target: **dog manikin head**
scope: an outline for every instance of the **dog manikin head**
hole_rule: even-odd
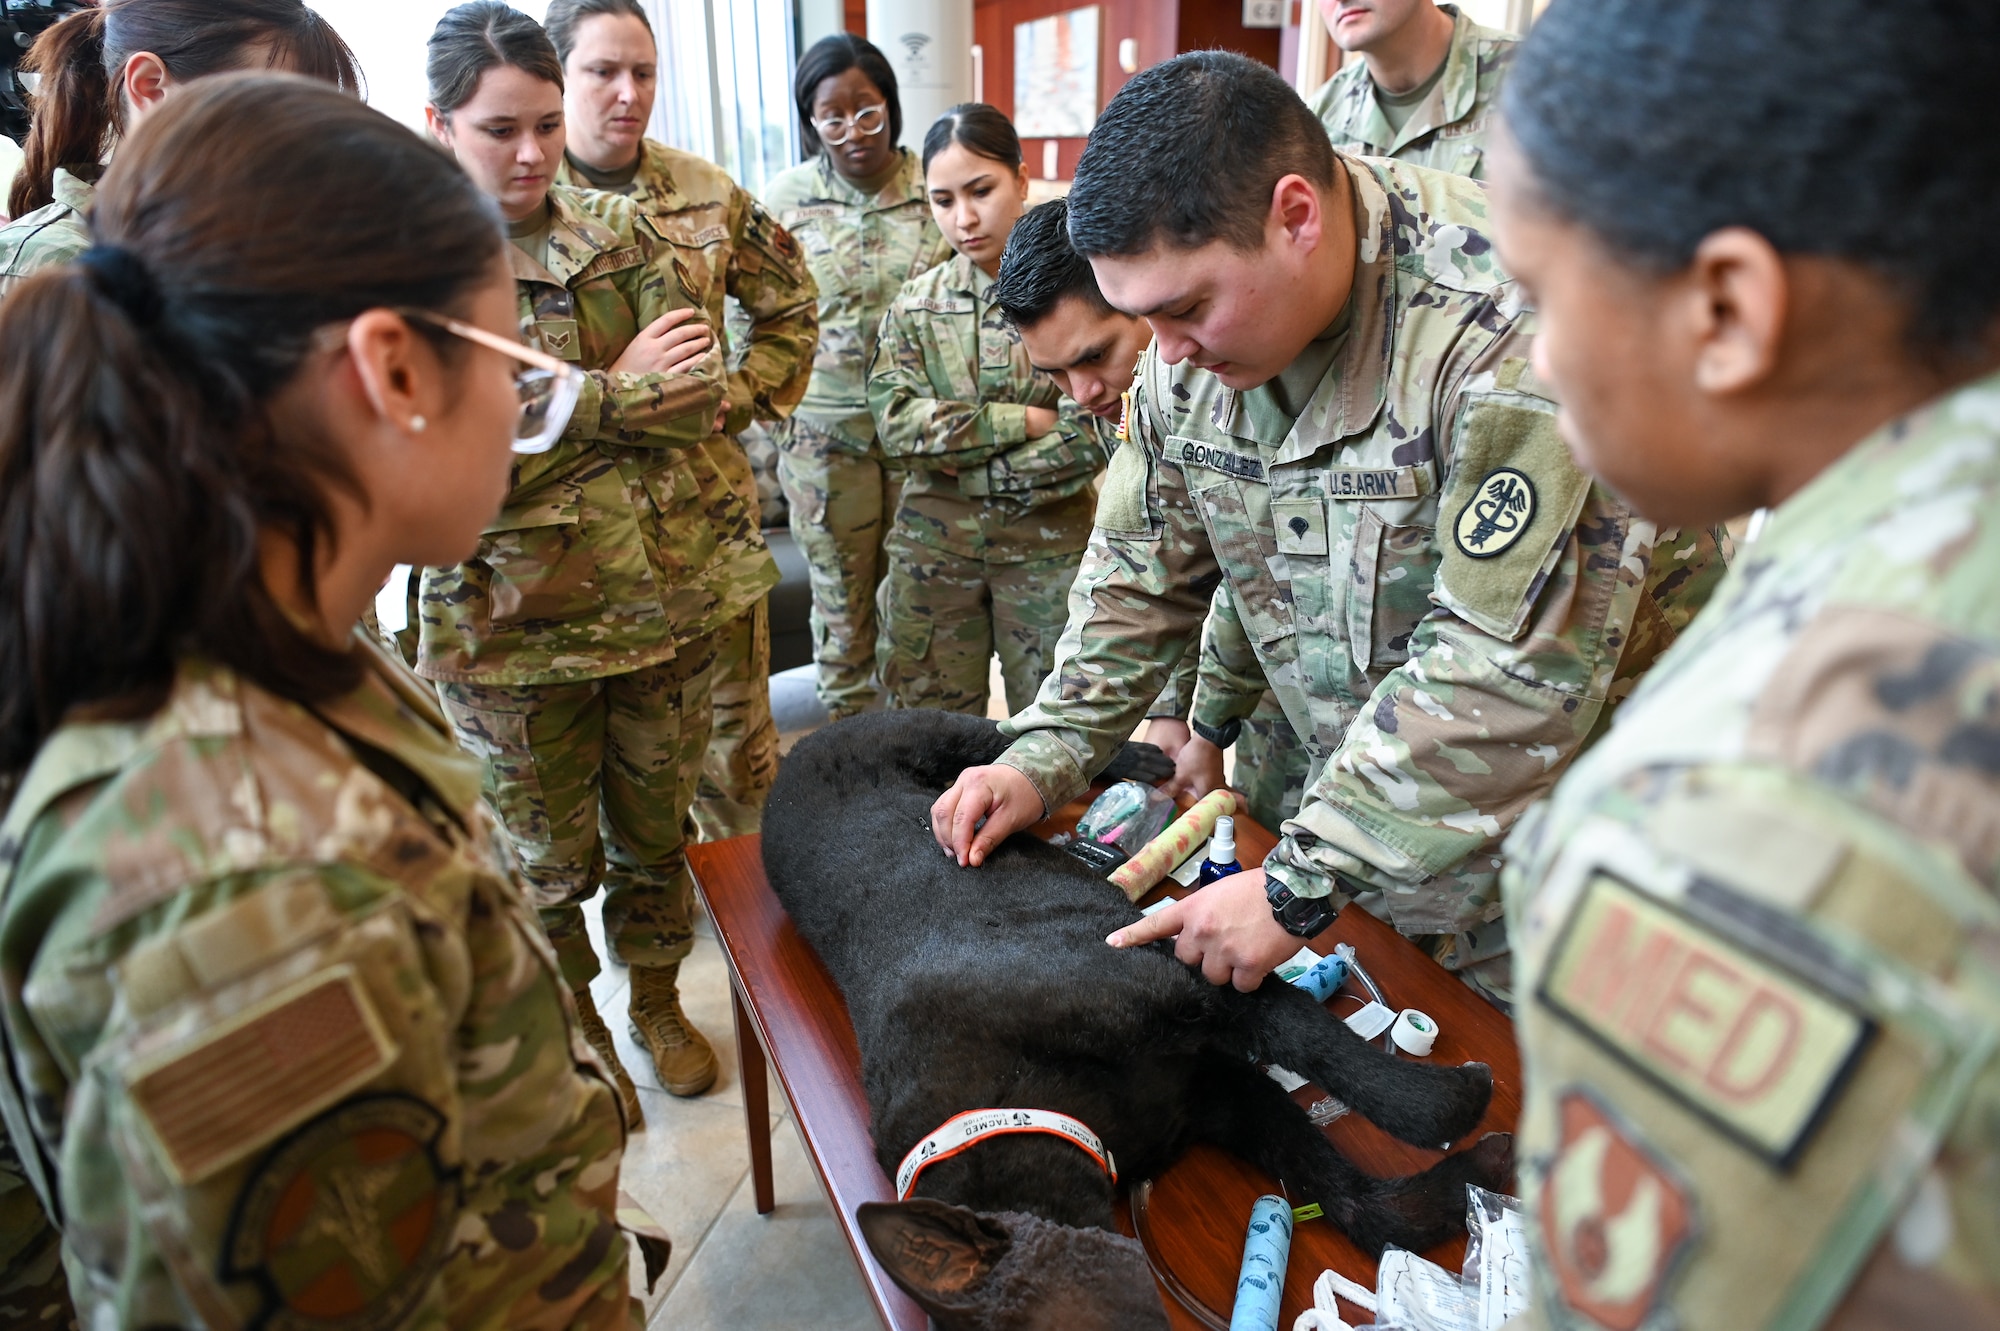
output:
[[[918,1198],[898,1203],[863,1203],[858,1212],[859,1225],[877,1261],[946,1331],[1167,1331],[1168,1324],[1141,1246],[1133,1240],[1100,1229],[1071,1227],[1017,1212],[982,1213],[930,1199]]]

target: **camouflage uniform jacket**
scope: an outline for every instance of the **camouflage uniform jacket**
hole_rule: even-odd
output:
[[[1524,1103],[1518,1147],[1535,1267],[1535,1326],[1721,1326],[1809,1331],[1843,1298],[1875,1246],[1892,1233],[1901,1266],[1979,1299],[2000,1292],[2000,621],[2000,375],[1949,393],[1863,441],[1776,510],[1694,626],[1651,672],[1610,731],[1510,838],[1506,893],[1520,986]],[[1914,1325],[1989,1325],[1913,1299],[1897,1299]]]
[[[1220,577],[1265,674],[1312,759],[1313,781],[1265,868],[1301,896],[1377,887],[1403,933],[1459,933],[1498,918],[1498,840],[1591,734],[1620,676],[1652,660],[1705,598],[1722,568],[1713,536],[1659,533],[1574,468],[1529,364],[1533,319],[1491,256],[1483,188],[1459,178],[1379,160],[1341,159],[1352,190],[1359,247],[1346,338],[1296,423],[1283,416],[1267,389],[1238,394],[1204,372],[1148,356],[1135,391],[1129,434],[1107,473],[1095,532],[1071,594],[1071,614],[1054,670],[1035,705],[1003,725],[1019,737],[1004,759],[1028,775],[1053,809],[1078,794],[1128,733],[1198,632]]]
[[[870,196],[837,174],[824,155],[783,172],[766,185],[765,203],[800,244],[819,291],[819,338],[811,381],[797,411],[844,451],[865,455],[874,449],[874,424],[868,403],[867,378],[882,317],[904,283],[947,258],[951,252],[932,217],[918,160],[907,149],[899,149],[900,166],[879,192]]]
[[[1444,73],[1424,103],[1416,108],[1399,132],[1393,129],[1377,103],[1375,85],[1365,60],[1354,59],[1309,98],[1309,106],[1324,124],[1335,148],[1354,155],[1387,157],[1476,179],[1483,179],[1486,136],[1493,122],[1504,77],[1520,39],[1512,34],[1482,27],[1450,5],[1440,5],[1455,21]]]
[[[736,301],[747,318],[749,334],[740,346],[726,348],[730,412],[723,434],[737,435],[753,420],[769,422],[787,417],[805,394],[818,341],[817,287],[796,241],[772,216],[722,169],[700,157],[644,139],[638,172],[628,184],[604,189],[603,194],[631,199],[654,230],[669,243],[668,258],[679,263],[683,285],[697,297],[718,337],[725,334],[725,296]],[[565,160],[555,182],[582,192],[598,188],[578,177]]]
[[[478,766],[458,749],[429,689],[370,646],[367,655],[359,688],[311,708],[281,699],[212,664],[184,663],[161,711],[145,721],[72,721],[48,741],[26,774],[0,830],[0,1109],[38,1191],[62,1228],[73,1293],[86,1326],[612,1327],[628,1324],[627,1246],[614,1224],[624,1130],[608,1079],[580,1032],[553,956],[480,793]]]
[[[730,365],[727,394],[730,410],[722,433],[711,434],[701,446],[714,472],[701,501],[716,522],[717,556],[710,573],[726,603],[754,602],[778,581],[763,533],[757,478],[743,447],[731,437],[755,420],[775,421],[789,415],[805,392],[817,339],[816,287],[795,241],[725,171],[695,156],[644,139],[637,173],[624,187],[578,194],[584,201],[630,198],[653,231],[667,242],[658,253],[702,307]],[[726,298],[734,300],[747,326],[742,342],[732,349],[725,326]],[[570,183],[575,175],[565,158],[557,183]],[[725,485],[742,501],[732,504]]]
[[[57,168],[52,177],[54,201],[0,227],[0,300],[28,276],[42,268],[70,263],[91,246],[86,217],[94,192],[94,182],[65,168]]]
[[[909,472],[897,521],[918,542],[991,562],[1016,563],[1082,550],[1089,539],[1092,502],[1085,494],[1108,458],[1110,440],[1098,419],[1063,397],[1052,378],[1034,369],[1012,323],[989,297],[993,279],[966,257],[958,255],[905,284],[882,320],[868,386],[880,449],[888,466]],[[1057,409],[1057,428],[1031,440],[1025,431],[1025,413],[1030,406]]]
[[[745,612],[777,578],[774,567],[762,585],[718,578],[717,566],[731,556],[717,532],[755,522],[754,509],[731,487],[699,445],[711,433],[723,386],[719,350],[695,374],[619,374],[606,370],[639,331],[666,312],[695,303],[659,258],[664,244],[629,204],[600,197],[587,210],[572,191],[552,187],[551,271],[511,245],[524,339],[589,371],[586,385],[565,434],[549,452],[515,459],[511,493],[469,562],[424,571],[419,672],[431,679],[498,685],[561,682],[623,673],[671,658],[678,644],[703,635]]]

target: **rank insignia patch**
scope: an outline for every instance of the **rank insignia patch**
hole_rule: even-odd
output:
[[[1563,1303],[1610,1331],[1639,1331],[1646,1323],[1696,1230],[1696,1210],[1685,1186],[1647,1150],[1640,1146],[1584,1091],[1566,1090],[1557,1102],[1561,1139],[1542,1188],[1540,1211],[1541,1237]]]
[[[455,1220],[456,1185],[435,1154],[445,1119],[429,1105],[404,1095],[372,1095],[351,1099],[313,1120],[276,1146],[251,1173],[230,1220],[222,1262],[224,1279],[253,1281],[262,1288],[265,1305],[256,1325],[281,1331],[370,1331],[401,1325],[426,1291],[442,1260]]]
[[[1526,474],[1512,467],[1500,467],[1488,473],[1454,520],[1453,537],[1459,550],[1472,559],[1490,559],[1510,549],[1528,531],[1537,513],[1538,497],[1534,483]]]

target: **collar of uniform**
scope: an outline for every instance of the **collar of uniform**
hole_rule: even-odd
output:
[[[952,258],[947,261],[942,275],[948,288],[955,292],[977,298],[984,296],[995,282],[966,255],[954,252]]]
[[[646,211],[660,214],[678,212],[696,202],[683,194],[675,178],[667,148],[653,139],[642,139],[642,157],[639,172],[632,183],[634,197],[645,200]]]
[[[455,812],[467,810],[481,798],[479,767],[457,746],[434,693],[388,656],[380,646],[357,630],[350,648],[360,656],[364,674],[359,686],[343,695],[314,705],[312,710],[331,728],[395,757],[427,784],[445,806]]]
[[[508,246],[511,267],[516,280],[541,282],[564,287],[600,255],[621,248],[618,235],[593,217],[573,199],[567,186],[551,186],[549,193],[551,237],[546,251],[552,263],[545,269],[513,244]]]
[[[1391,156],[1416,140],[1463,118],[1472,109],[1477,89],[1477,26],[1453,4],[1441,4],[1439,8],[1452,15],[1454,25],[1442,78],[1422,106],[1416,107],[1399,132],[1393,133],[1376,100],[1372,80],[1368,80],[1368,100],[1372,112],[1371,139],[1389,145],[1382,155]]]
[[[924,197],[920,174],[916,169],[916,159],[907,148],[898,148],[898,166],[882,189],[876,194],[867,193],[835,171],[827,154],[823,151],[817,159],[822,197],[864,208],[883,209],[893,208]]]
[[[1336,155],[1352,186],[1358,253],[1349,303],[1351,321],[1344,344],[1284,440],[1260,439],[1244,403],[1245,392],[1230,392],[1224,426],[1228,433],[1277,448],[1273,463],[1297,461],[1332,443],[1368,430],[1383,410],[1393,361],[1393,304],[1395,292],[1395,227],[1387,192],[1370,168],[1343,155]]]
[[[94,196],[95,181],[73,172],[67,168],[58,167],[53,174],[52,183],[53,200],[66,206],[80,214],[87,213]]]

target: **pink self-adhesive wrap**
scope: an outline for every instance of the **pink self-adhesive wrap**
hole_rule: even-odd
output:
[[[1109,877],[1110,881],[1121,888],[1130,900],[1136,901],[1160,881],[1211,835],[1218,817],[1237,814],[1238,800],[1232,791],[1221,789],[1204,796]]]

